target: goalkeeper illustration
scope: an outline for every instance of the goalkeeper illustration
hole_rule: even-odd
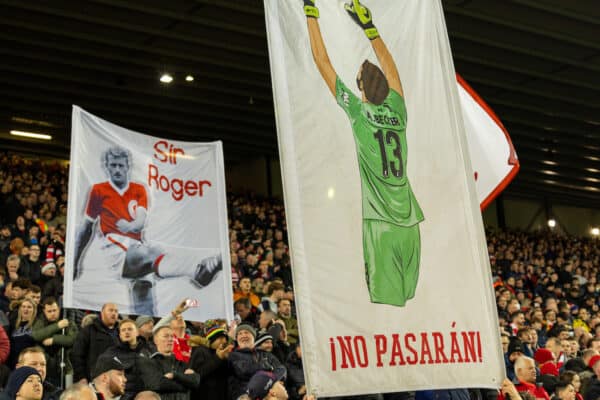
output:
[[[342,82],[331,64],[321,33],[318,20],[319,12],[314,0],[304,0],[304,11],[306,15],[312,53],[316,66],[330,91],[349,118],[353,131],[361,179],[363,226],[363,246],[366,277],[371,302],[400,306],[404,306],[408,300],[414,297],[418,280],[420,259],[420,240],[419,223],[425,218],[411,188],[406,172],[408,149],[406,135],[407,114],[400,77],[394,61],[372,20],[371,11],[357,0],[345,5],[345,9],[349,15],[363,30],[370,42],[381,68],[366,60],[360,66],[356,80],[360,94],[359,98]]]

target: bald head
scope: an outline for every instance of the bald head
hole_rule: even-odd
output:
[[[96,396],[92,389],[89,386],[79,383],[74,384],[64,391],[60,397],[60,400],[96,400]]]
[[[156,393],[152,391],[145,391],[138,393],[134,399],[135,400],[161,400],[159,395]]]

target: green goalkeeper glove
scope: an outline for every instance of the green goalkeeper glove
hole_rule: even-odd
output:
[[[315,18],[319,18],[319,11],[317,7],[315,5],[315,0],[304,0],[304,11],[306,16],[309,17]]]
[[[371,12],[368,8],[360,4],[359,0],[352,0],[352,4],[345,4],[345,9],[352,18],[364,31],[368,39],[373,40],[380,36],[379,35],[377,28],[373,25]]]

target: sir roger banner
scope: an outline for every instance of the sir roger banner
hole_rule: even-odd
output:
[[[321,396],[464,387],[499,387],[504,370],[484,232],[466,142],[453,65],[440,2],[416,0],[338,1],[266,1],[265,7],[284,188],[305,372],[309,391]]]
[[[110,123],[73,106],[72,131],[64,305],[68,307],[97,310],[105,303],[115,303],[122,313],[164,316],[186,297],[199,306],[186,314],[192,321],[218,317],[232,318],[232,302],[230,268],[229,253],[223,156],[221,142],[193,143],[162,139],[137,133]]]

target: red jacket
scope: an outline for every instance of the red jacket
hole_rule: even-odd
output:
[[[548,394],[542,386],[538,387],[537,385],[524,382],[520,382],[519,384],[515,385],[518,392],[527,392],[533,395],[536,399],[551,400]],[[502,392],[500,392],[498,396],[498,400],[506,400]]]
[[[4,364],[7,360],[10,352],[10,341],[8,337],[6,332],[2,326],[0,326],[0,364]]]

